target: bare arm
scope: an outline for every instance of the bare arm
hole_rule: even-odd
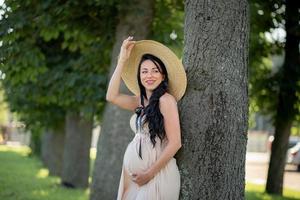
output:
[[[168,141],[167,145],[163,151],[161,155],[155,163],[150,167],[149,172],[152,177],[153,177],[165,166],[181,147],[181,135],[179,117],[177,106],[175,98],[170,95],[165,95],[160,98],[160,110],[164,118],[164,124],[166,135]]]
[[[165,166],[181,147],[181,133],[180,129],[179,116],[176,101],[174,97],[170,95],[163,95],[160,99],[160,110],[164,118],[164,125],[168,142],[167,146],[166,146],[161,155],[158,159],[145,173],[139,174],[134,174],[134,180],[137,184],[142,185],[146,184],[149,181]]]
[[[138,104],[139,100],[138,97],[119,93],[121,81],[121,74],[125,64],[130,55],[131,51],[134,46],[135,41],[132,41],[132,37],[128,37],[128,38],[124,40],[121,49],[117,65],[113,74],[110,80],[106,95],[106,100],[124,109],[133,110],[140,104]]]

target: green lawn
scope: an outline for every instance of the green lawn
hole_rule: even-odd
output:
[[[27,148],[22,147],[20,148],[5,147],[7,146],[0,145],[0,200],[88,200],[88,190],[73,190],[60,187],[59,182],[59,178],[55,177],[49,177],[48,172],[42,165],[40,161],[36,158],[27,156],[31,151]]]
[[[284,197],[273,195],[269,195],[265,193],[264,192],[265,187],[264,185],[260,185],[249,183],[247,183],[246,186],[246,199],[249,200],[259,200],[257,199],[264,200],[300,200],[300,191],[297,191],[285,188],[283,194]]]
[[[30,150],[25,147],[9,147],[0,145],[0,199],[3,200],[88,200],[89,190],[73,190],[60,187],[59,182],[59,178],[55,177],[49,177],[48,172],[37,158],[28,156]],[[258,199],[266,200],[295,200],[300,199],[300,191],[296,191],[285,189],[284,192],[284,197],[272,196],[264,193],[264,186],[247,183],[246,186],[246,200],[260,200]],[[95,152],[91,150],[91,155],[92,161],[95,157]]]

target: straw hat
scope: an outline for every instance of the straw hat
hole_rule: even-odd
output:
[[[159,58],[165,64],[168,75],[169,82],[168,88],[168,92],[174,96],[177,102],[179,101],[185,93],[187,82],[186,74],[183,66],[181,61],[177,57],[169,48],[158,42],[151,40],[142,40],[140,41],[136,41],[129,58],[125,64],[121,76],[126,85],[130,91],[136,95],[140,95],[140,92],[138,84],[137,76],[138,70],[138,66],[143,55],[146,54],[151,54]]]

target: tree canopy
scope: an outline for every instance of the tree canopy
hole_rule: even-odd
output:
[[[0,35],[1,47],[0,60],[1,64],[0,69],[4,76],[2,80],[10,107],[14,111],[18,111],[25,121],[31,124],[36,120],[43,124],[60,121],[64,112],[72,110],[88,115],[95,112],[99,114],[103,111],[106,82],[106,75],[109,63],[109,56],[114,40],[111,33],[114,31],[116,19],[111,17],[117,10],[116,1],[89,1],[81,2],[77,1],[57,2],[48,1],[38,2],[28,0],[21,2],[7,0],[1,7]]]

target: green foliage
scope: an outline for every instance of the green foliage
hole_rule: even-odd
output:
[[[283,27],[282,20],[283,18],[282,13],[283,5],[281,1],[266,1],[250,0],[250,7],[251,15],[250,24],[250,54],[249,81],[250,99],[255,102],[254,104],[258,106],[261,113],[274,115],[276,110],[278,91],[279,91],[278,76],[272,69],[271,56],[275,54],[282,54],[284,42],[280,41],[269,41],[265,33],[269,33],[276,28]]]
[[[54,1],[46,1],[38,2],[31,0],[19,2],[11,0],[7,0],[1,8],[2,18],[0,22],[0,40],[2,44],[0,48],[0,71],[6,76],[2,80],[11,109],[20,113],[21,118],[31,127],[43,127],[52,126],[64,119],[64,113],[70,110],[80,112],[87,116],[96,113],[100,115],[104,106],[105,91],[107,79],[106,75],[110,60],[110,54],[114,39],[114,32],[116,21],[114,16],[117,11],[117,2],[113,0],[107,1],[68,1],[64,2]]]
[[[260,1],[258,0],[250,0],[251,16],[250,49],[250,66],[249,71],[250,77],[249,82],[250,100],[255,103],[251,103],[257,107],[260,113],[271,116],[274,121],[277,109],[279,90],[280,87],[286,88],[292,88],[294,90],[300,91],[300,87],[293,84],[290,84],[284,79],[283,74],[282,65],[274,67],[271,61],[274,57],[279,55],[283,57],[284,53],[285,40],[278,38],[270,38],[271,33],[278,28],[285,29],[285,23],[284,19],[285,11],[285,2],[277,0]],[[287,78],[291,80],[293,76],[299,76],[299,72],[291,72],[291,77]],[[297,107],[295,111],[299,116],[300,103],[294,106]],[[296,78],[300,81],[300,77]]]
[[[173,50],[177,55],[177,56],[182,57],[183,42],[184,16],[184,6],[183,1],[173,0],[156,0],[155,4],[154,13],[154,17],[151,29],[150,37],[165,44]]]
[[[2,90],[0,86],[0,125],[7,124],[9,119],[9,118],[8,114],[9,110],[8,106],[4,99],[4,93],[3,88]]]

